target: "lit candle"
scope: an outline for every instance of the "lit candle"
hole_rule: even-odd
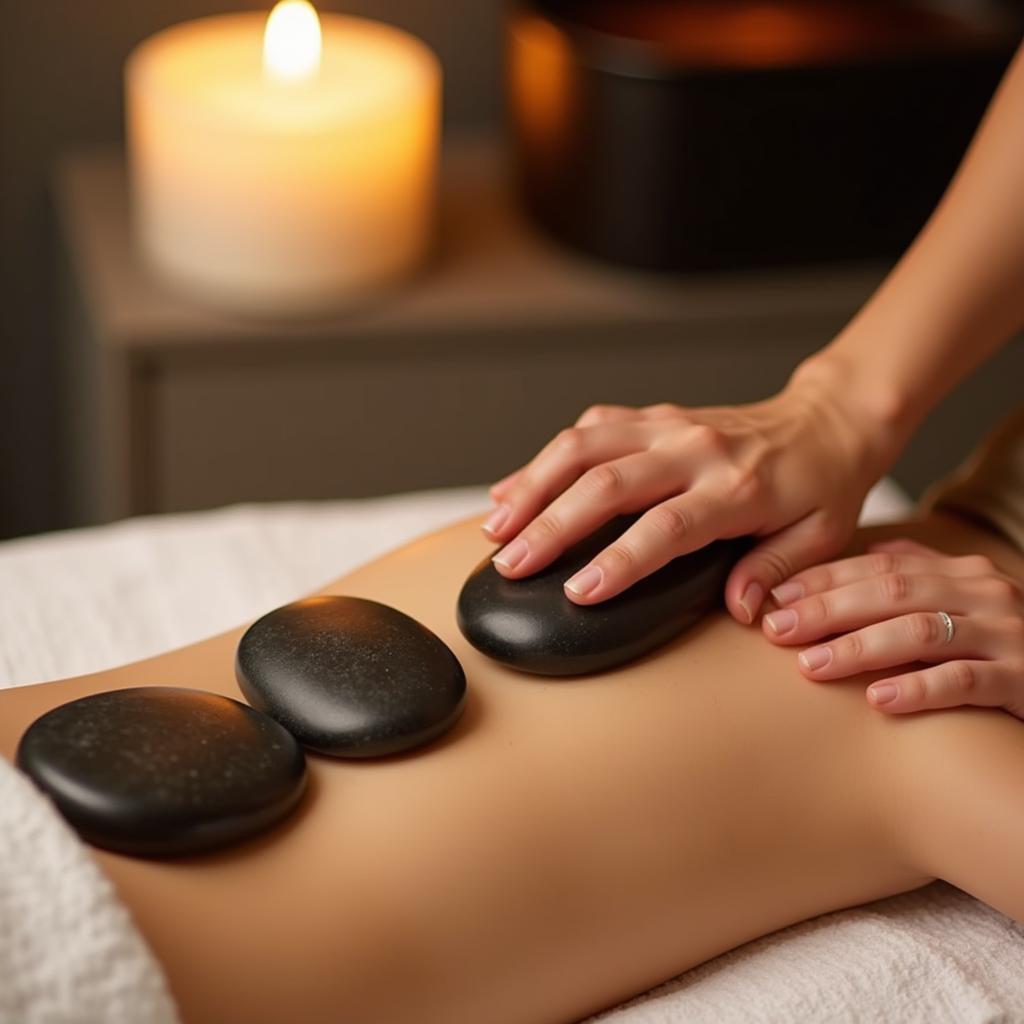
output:
[[[420,262],[430,240],[439,131],[440,69],[432,52],[417,39],[392,27],[361,19],[326,14],[321,21],[306,0],[282,0],[271,13],[216,16],[179,25],[149,38],[130,56],[126,69],[127,131],[136,233],[145,257],[164,278],[200,297],[238,310],[280,313],[302,312],[335,305],[348,297],[394,280]]]

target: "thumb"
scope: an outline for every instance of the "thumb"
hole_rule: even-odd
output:
[[[749,624],[756,619],[770,590],[803,569],[833,556],[841,549],[846,539],[843,531],[837,529],[824,510],[817,510],[794,524],[768,537],[737,562],[730,573],[725,590],[725,600],[729,611],[740,623]]]

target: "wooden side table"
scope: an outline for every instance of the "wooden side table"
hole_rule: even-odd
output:
[[[352,497],[495,479],[519,464],[589,405],[599,401],[640,404],[669,400],[689,404],[733,402],[765,396],[781,385],[796,362],[831,338],[870,293],[887,268],[876,264],[658,279],[601,265],[561,250],[524,223],[511,200],[498,144],[485,138],[450,141],[442,179],[440,246],[432,265],[403,287],[324,321],[280,323],[226,317],[174,295],[149,275],[133,248],[123,157],[114,151],[73,156],[59,170],[56,195],[67,258],[66,339],[71,485],[78,522],[96,522],[138,513],[178,511],[241,501]],[[933,473],[935,459],[913,466],[912,487]],[[970,444],[971,436],[940,452],[941,468]],[[1009,400],[987,394],[978,421]],[[1017,345],[1014,381],[1024,380],[1024,354]]]

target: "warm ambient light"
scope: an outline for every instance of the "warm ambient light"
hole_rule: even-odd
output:
[[[325,12],[303,14],[302,61],[295,60],[293,8],[307,6],[289,3],[274,11],[268,33],[267,10],[203,17],[165,29],[136,47],[127,64],[127,115],[135,231],[147,260],[169,285],[206,303],[243,313],[307,317],[357,301],[361,295],[397,280],[422,262],[433,234],[441,75],[437,57],[415,37],[379,22]]]
[[[264,73],[267,78],[291,82],[305,81],[316,76],[319,70],[321,55],[321,29],[319,19],[315,10],[308,0],[280,0],[269,15],[264,36]]]

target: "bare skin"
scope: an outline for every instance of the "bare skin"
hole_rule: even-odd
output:
[[[1024,921],[1024,724],[1000,710],[969,708],[907,716],[880,715],[864,700],[864,677],[821,685],[800,677],[791,654],[720,613],[652,656],[607,674],[562,681],[520,676],[469,649],[454,624],[454,599],[467,573],[491,550],[474,519],[429,535],[344,577],[324,591],[369,597],[402,609],[438,633],[464,662],[471,691],[466,714],[451,733],[417,753],[366,763],[311,757],[311,791],[297,816],[267,836],[213,856],[161,863],[95,852],[162,963],[186,1024],[227,1021],[516,1022],[570,1021],[608,1007],[727,949],[796,921],[945,878]],[[10,758],[26,725],[49,708],[89,693],[136,685],[185,685],[239,697],[232,670],[239,629],[185,649],[114,671],[0,693],[0,753]],[[1024,559],[992,536],[947,519],[893,529],[951,553],[983,552],[1024,578]]]

